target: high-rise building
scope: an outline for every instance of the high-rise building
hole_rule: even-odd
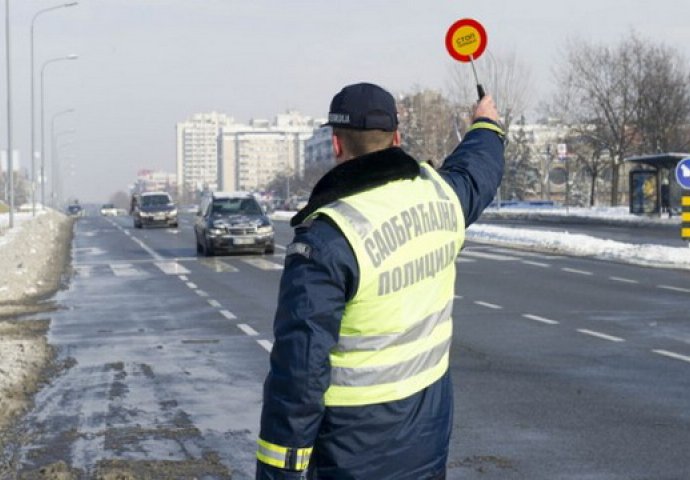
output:
[[[317,168],[323,170],[333,167],[335,164],[335,156],[333,151],[332,136],[332,128],[329,126],[323,126],[315,131],[313,136],[305,142],[305,168]]]
[[[218,190],[219,185],[218,164],[218,143],[219,133],[222,128],[233,123],[233,119],[221,113],[213,112],[196,114],[186,121],[177,124],[177,182],[181,195],[192,195],[205,190]]]
[[[277,116],[272,123],[267,120],[252,120],[249,125],[235,124],[227,124],[221,127],[218,158],[220,189],[224,190],[261,191],[279,174],[291,175],[296,173],[303,174],[305,166],[305,143],[323,121],[303,116],[293,110]]]

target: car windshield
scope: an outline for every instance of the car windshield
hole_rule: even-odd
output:
[[[262,211],[257,202],[253,199],[228,198],[230,199],[215,199],[213,202],[212,211],[214,214],[227,215],[235,214],[256,215],[261,215]]]
[[[148,195],[141,197],[141,203],[143,206],[147,206],[166,205],[172,202],[167,195]]]
[[[68,209],[70,213],[74,213],[80,211],[81,209],[81,207],[77,205],[71,205],[73,206],[69,206]]]
[[[113,204],[105,204],[101,207],[105,209],[110,209],[115,208]]]

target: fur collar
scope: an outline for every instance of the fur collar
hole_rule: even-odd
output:
[[[310,196],[308,204],[293,217],[290,222],[293,227],[302,223],[308,216],[319,208],[341,198],[380,186],[391,181],[405,179],[413,179],[420,175],[420,167],[416,160],[397,147],[393,147],[355,158],[338,165],[325,174],[316,184]]]

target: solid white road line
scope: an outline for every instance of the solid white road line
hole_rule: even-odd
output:
[[[222,307],[220,303],[217,301],[213,299],[208,299],[208,302],[212,307],[216,308],[220,308]]]
[[[282,245],[277,244],[276,243],[275,248],[282,250],[286,250],[287,247]]]
[[[690,356],[687,356],[665,350],[652,350],[652,352],[671,358],[672,358],[690,363]]]
[[[261,339],[263,340],[257,340],[257,343],[263,347],[266,351],[271,352],[272,348],[272,342],[265,340]]]
[[[191,282],[186,282],[186,285],[191,289],[196,289],[197,287],[197,285],[195,283]]]
[[[624,283],[633,284],[637,284],[640,282],[639,281],[632,279],[631,279],[620,277],[610,276],[612,277],[609,277],[610,280]]]
[[[194,291],[200,296],[203,297],[208,297],[209,295],[208,293],[202,290],[198,289]]]
[[[690,289],[672,286],[664,285],[657,285],[657,288],[687,293],[690,293]]]
[[[475,304],[486,307],[492,309],[500,309],[504,308],[502,306],[486,302],[480,301],[474,301]]]
[[[164,258],[149,247],[143,242],[137,238],[133,236],[129,237],[143,249],[152,256],[155,260],[160,261],[164,260]]]
[[[258,332],[253,329],[253,328],[246,324],[237,324],[237,327],[245,333],[246,335],[251,336],[259,336]]]
[[[522,263],[528,265],[540,267],[544,268],[548,268],[552,266],[551,265],[547,263],[533,261],[527,260],[522,260]]]
[[[561,271],[572,273],[583,275],[593,275],[593,273],[592,272],[575,269],[565,267],[560,269],[563,270]]]
[[[591,336],[610,341],[615,342],[624,342],[625,340],[619,337],[609,335],[599,332],[586,329],[577,329],[577,331],[583,334]]]
[[[522,317],[539,322],[546,324],[552,325],[556,325],[560,323],[559,322],[554,320],[549,319],[535,315],[529,314],[523,314]]]
[[[234,320],[238,318],[234,315],[234,314],[227,310],[221,310],[220,312],[225,318],[229,320]]]

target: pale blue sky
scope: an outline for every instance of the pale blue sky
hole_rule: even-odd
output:
[[[422,1],[418,0],[329,2],[322,0],[81,0],[79,6],[42,15],[36,25],[37,73],[44,60],[73,53],[81,55],[79,61],[54,63],[46,68],[46,119],[62,109],[75,108],[77,114],[60,117],[58,129],[76,128],[77,134],[61,136],[63,143],[73,136],[75,144],[62,149],[63,156],[72,155],[73,175],[66,177],[66,193],[83,201],[104,202],[113,191],[125,189],[140,168],[175,170],[175,124],[196,112],[219,110],[243,122],[256,117],[269,118],[290,108],[318,118],[325,115],[332,95],[346,84],[364,80],[379,83],[397,94],[418,86],[445,89],[449,82],[450,60],[443,43],[446,30],[457,18],[472,17],[484,24],[489,36],[488,50],[498,54],[514,50],[532,70],[535,102],[551,91],[550,65],[556,60],[567,38],[583,37],[598,42],[613,43],[632,30],[651,40],[665,41],[690,57],[690,2],[587,0],[564,2],[534,0],[512,1]],[[13,146],[21,150],[23,166],[29,163],[29,27],[33,12],[62,2],[44,0],[11,0],[14,131]],[[6,148],[3,0],[1,52],[0,148]]]

